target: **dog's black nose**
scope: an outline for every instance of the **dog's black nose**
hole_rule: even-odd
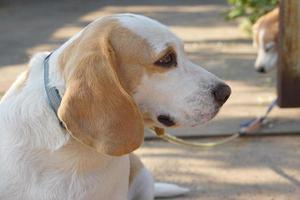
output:
[[[214,97],[216,102],[220,105],[223,105],[229,97],[231,93],[231,88],[227,85],[223,83],[220,83],[213,89],[212,93]]]
[[[257,72],[262,73],[266,73],[265,67],[264,66],[260,66],[257,68]]]
[[[171,119],[171,117],[167,115],[159,115],[157,118],[158,121],[164,125],[168,127],[175,125],[175,123],[173,119]]]

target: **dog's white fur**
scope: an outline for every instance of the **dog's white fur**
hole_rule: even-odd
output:
[[[148,170],[142,166],[133,181],[129,183],[131,164],[128,153],[118,157],[110,156],[87,147],[78,142],[64,129],[60,125],[56,116],[48,104],[43,81],[43,62],[48,53],[44,52],[36,55],[30,60],[28,72],[21,75],[7,92],[0,103],[0,199],[11,200],[92,200],[96,199],[111,200],[149,200],[154,198],[154,185],[152,176]],[[172,44],[176,51],[178,59],[178,67],[167,72],[149,75],[144,74],[138,87],[133,96],[141,111],[149,113],[154,123],[158,126],[164,126],[156,120],[157,115],[164,113],[172,116],[179,125],[195,125],[210,119],[215,115],[218,109],[211,96],[211,88],[220,81],[216,77],[189,61],[184,54],[182,42],[164,26],[155,21],[142,16],[125,14],[112,16],[111,17],[119,20],[121,24],[147,40],[156,52],[160,52],[168,45]],[[60,71],[58,59],[64,50],[81,35],[86,33],[81,31],[54,52],[50,58],[50,85],[58,88],[60,93],[63,97],[66,90],[66,81]],[[163,196],[173,196],[187,191],[179,189],[171,193],[166,190],[173,190],[172,186],[167,186],[165,191],[159,192]]]

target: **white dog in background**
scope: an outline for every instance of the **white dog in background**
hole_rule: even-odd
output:
[[[262,73],[266,73],[272,69],[277,67],[278,54],[278,50],[279,18],[279,8],[275,8],[274,10],[261,17],[253,26],[253,43],[255,47],[257,47],[258,52],[255,64],[255,68],[258,72]]]
[[[39,53],[31,59],[28,70],[20,76],[2,99],[0,105],[0,200],[151,200],[156,195],[174,196],[186,192],[180,188],[162,184],[155,188],[152,175],[132,152],[142,144],[144,126],[168,127],[193,126],[206,122],[213,118],[230,95],[230,87],[213,75],[190,61],[184,52],[183,43],[165,26],[144,16],[129,14],[121,14],[104,17],[93,22],[50,55],[46,53]],[[49,91],[56,91],[56,94],[48,95]]]

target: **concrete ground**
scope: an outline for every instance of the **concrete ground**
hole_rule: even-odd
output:
[[[272,100],[276,97],[275,88],[275,72],[267,75],[260,75],[255,72],[252,66],[255,58],[255,52],[249,39],[238,29],[236,23],[224,21],[221,13],[227,8],[225,0],[188,0],[184,1],[176,0],[168,1],[164,0],[104,1],[63,0],[57,1],[20,0],[2,0],[0,6],[0,96],[4,93],[18,74],[25,69],[29,58],[35,53],[41,51],[51,51],[60,45],[71,36],[97,17],[114,13],[131,12],[145,15],[158,20],[170,27],[185,43],[185,48],[189,56],[193,61],[206,68],[228,82],[232,89],[232,95],[218,116],[208,124],[197,128],[187,129],[170,130],[174,135],[189,136],[212,134],[227,134],[237,132],[241,121],[261,115]],[[197,151],[181,148],[158,141],[147,141],[141,149],[137,152],[142,158],[158,180],[174,182],[190,187],[192,191],[189,195],[178,199],[277,199],[300,199],[300,172],[299,149],[300,137],[242,138],[232,143],[212,150]],[[270,115],[271,124],[261,132],[270,133],[300,132],[300,109],[276,109]]]
[[[183,186],[187,187],[192,190],[187,196],[175,198],[179,200],[279,200],[300,200],[300,141],[299,137],[275,137],[277,138],[268,137],[266,138],[247,138],[239,139],[229,144],[217,148],[205,150],[195,150],[178,147],[168,143],[155,141],[147,142],[137,152],[145,164],[154,174],[156,180],[172,183],[176,183]]]

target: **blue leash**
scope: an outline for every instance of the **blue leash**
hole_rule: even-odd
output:
[[[241,123],[240,126],[240,133],[249,133],[253,132],[262,127],[263,123],[269,114],[277,104],[277,99],[276,99],[272,101],[272,102],[269,106],[265,113],[262,117],[257,117],[259,118],[249,120]]]

